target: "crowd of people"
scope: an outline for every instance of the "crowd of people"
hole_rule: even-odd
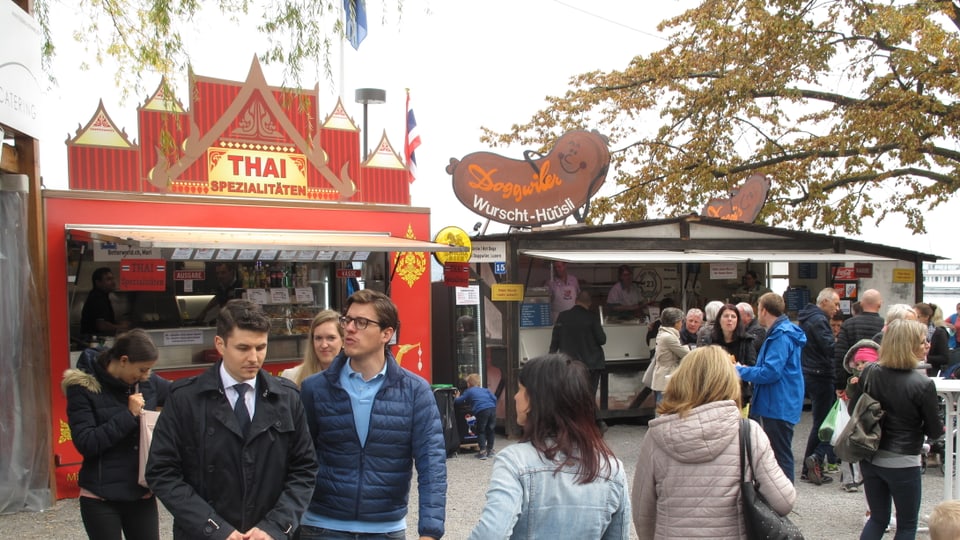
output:
[[[479,458],[494,458],[486,501],[470,538],[629,538],[632,529],[642,538],[687,538],[708,527],[712,538],[747,538],[740,497],[742,430],[748,430],[750,465],[761,496],[779,515],[788,515],[796,500],[793,437],[806,398],[810,399],[813,427],[799,462],[800,479],[819,486],[831,482],[831,469],[841,470],[844,490],[864,490],[867,508],[861,539],[879,539],[896,518],[896,539],[914,538],[918,524],[923,443],[944,433],[932,375],[948,366],[950,329],[935,305],[893,305],[880,319],[881,297],[875,289],[863,292],[854,316],[835,324],[841,301],[835,289],[825,288],[790,321],[783,296],[749,287],[741,304],[714,302],[686,311],[662,302],[648,381],[655,394],[656,417],[649,422],[631,485],[621,463],[604,441],[596,395],[603,364],[604,331],[589,294],[572,286],[565,269],[557,267],[556,290],[571,304],[558,312],[549,352],[522,365],[514,401],[520,441],[494,453],[496,398],[472,374],[460,402],[468,402],[478,419]],[[214,344],[222,359],[199,375],[169,383],[150,371],[159,354],[147,334],[137,329],[120,333],[110,348],[85,352],[63,380],[73,441],[84,459],[79,476],[81,514],[89,538],[159,539],[158,498],[174,516],[174,538],[277,539],[386,539],[405,538],[408,494],[416,471],[419,537],[438,539],[444,535],[447,484],[444,436],[434,396],[426,381],[399,366],[388,347],[401,322],[395,304],[382,293],[362,289],[349,297],[343,313],[321,311],[312,322],[304,363],[275,377],[263,370],[270,324],[260,307],[243,299],[227,300],[218,312]],[[864,391],[881,404],[886,415],[878,452],[857,464],[841,464],[828,443],[816,431],[838,398],[851,410]],[[139,426],[144,411],[160,409],[142,485],[137,481]],[[960,528],[959,507],[945,505],[930,517],[931,538]],[[635,311],[629,283],[619,283],[615,304]]]

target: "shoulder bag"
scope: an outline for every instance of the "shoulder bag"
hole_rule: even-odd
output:
[[[803,540],[803,535],[797,526],[786,516],[781,516],[767,503],[759,492],[759,484],[754,473],[751,438],[751,427],[748,419],[741,419],[739,432],[740,450],[740,471],[741,501],[747,540],[759,540],[763,539],[778,540]],[[745,470],[749,467],[750,471],[750,480],[746,478]]]
[[[863,391],[850,415],[850,419],[837,438],[837,442],[834,448],[835,454],[845,462],[853,463],[872,458],[879,447],[882,432],[881,424],[884,414],[881,404],[868,393],[866,384],[868,372],[873,374],[868,378],[873,378],[875,367],[869,365],[861,374],[860,381]]]

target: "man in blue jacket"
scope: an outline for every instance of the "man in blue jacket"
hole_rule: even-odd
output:
[[[806,342],[806,337],[802,329],[790,322],[785,314],[785,303],[781,296],[772,292],[763,294],[758,301],[758,319],[761,325],[767,328],[767,336],[759,352],[756,366],[736,366],[741,379],[754,385],[749,416],[762,426],[769,439],[779,466],[790,480],[794,482],[794,460],[792,450],[793,427],[800,421],[804,395],[804,384],[801,366],[801,352]]]
[[[806,336],[807,342],[802,351],[802,367],[806,393],[810,398],[813,423],[805,448],[801,479],[819,485],[832,482],[832,478],[822,474],[825,461],[836,462],[830,443],[819,440],[819,428],[827,416],[837,398],[835,394],[834,337],[829,321],[839,309],[840,304],[839,295],[834,288],[826,288],[820,291],[816,299],[816,305],[808,303],[798,314],[798,321]]]
[[[430,387],[424,379],[400,367],[387,348],[399,325],[397,309],[390,298],[378,292],[367,289],[352,294],[347,301],[347,312],[340,320],[345,333],[344,350],[328,369],[302,381],[301,395],[320,467],[312,500],[301,522],[301,538],[305,540],[405,538],[407,506],[413,465],[417,466],[419,494],[419,534],[421,539],[440,539],[444,532],[446,489],[446,455],[438,407]]]

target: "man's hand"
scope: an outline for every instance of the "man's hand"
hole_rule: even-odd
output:
[[[227,538],[226,540],[244,540],[245,536],[237,530],[234,530]]]
[[[242,535],[242,540],[274,540],[273,537],[257,527],[254,527]]]
[[[836,394],[839,399],[846,401],[848,400],[845,390],[836,390]]]

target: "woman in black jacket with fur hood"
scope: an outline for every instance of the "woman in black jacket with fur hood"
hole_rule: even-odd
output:
[[[83,458],[79,476],[81,514],[88,537],[92,539],[121,540],[121,534],[128,540],[159,540],[159,520],[156,499],[150,491],[138,484],[140,416],[143,410],[156,410],[163,405],[171,383],[150,372],[158,357],[158,349],[144,330],[134,329],[117,337],[114,345],[108,349],[86,349],[78,360],[76,368],[65,371],[62,386],[67,399],[67,415],[73,443]]]

